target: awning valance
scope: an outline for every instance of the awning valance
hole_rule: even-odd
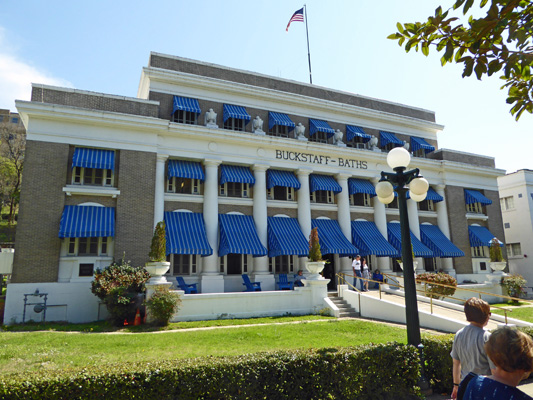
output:
[[[299,181],[292,171],[279,170],[267,169],[267,189],[270,189],[275,186],[289,187],[293,187],[297,190],[300,189],[301,185]]]
[[[223,121],[226,122],[229,118],[233,118],[243,120],[245,120],[247,124],[251,120],[251,116],[249,115],[244,107],[235,105],[224,104],[223,107]]]
[[[466,189],[464,190],[465,198],[465,203],[467,204],[480,203],[483,205],[488,205],[492,204],[492,201],[486,197],[480,192],[476,190],[472,190]]]
[[[257,233],[255,224],[252,216],[236,214],[219,214],[219,224],[220,234],[218,256],[222,257],[228,254],[251,254],[255,257],[268,255],[267,249],[262,245]]]
[[[340,193],[342,190],[342,188],[332,176],[315,174],[310,174],[309,178],[310,180],[310,192],[312,193],[318,190],[334,191],[332,192],[336,193]]]
[[[426,154],[435,151],[435,147],[429,144],[425,139],[417,137],[411,137],[411,148],[413,152],[418,150],[423,148]]]
[[[436,225],[421,224],[420,227],[421,242],[433,251],[435,257],[446,258],[457,257],[461,257],[465,255],[463,251],[462,251],[449,240]]]
[[[312,119],[310,117],[309,121],[310,127],[310,134],[311,136],[315,134],[317,132],[323,132],[328,134],[328,138],[334,135],[335,131],[331,128],[327,122],[322,120]]]
[[[496,237],[486,227],[474,225],[468,227],[469,236],[471,248],[472,247],[490,246],[491,240]],[[504,246],[502,242],[498,240],[500,242],[500,246]]]
[[[337,220],[321,219],[312,219],[312,228],[317,228],[318,230],[319,243],[321,247],[321,254],[338,254],[342,257],[347,256],[355,256],[360,252],[344,235]]]
[[[368,142],[371,138],[372,136],[366,133],[365,132],[363,128],[357,126],[347,125],[346,126],[346,139],[347,141],[351,141],[355,136],[360,137],[362,138],[364,143]]]
[[[268,217],[268,257],[274,257],[282,255],[290,255],[307,256],[309,252],[308,242],[301,230],[297,218],[277,217]]]
[[[388,242],[378,229],[374,222],[368,221],[351,221],[352,235],[352,241],[359,250],[361,256],[374,255],[384,257],[395,257],[398,255],[398,251]]]
[[[400,257],[402,248],[401,241],[401,232],[400,223],[387,223],[388,235],[388,240],[398,251]],[[415,257],[420,257],[429,258],[434,257],[433,252],[428,248],[410,231],[411,242],[413,249]]]
[[[403,146],[404,145],[403,141],[402,141],[396,137],[394,133],[380,131],[380,146],[384,148],[387,144],[391,143],[395,145],[395,147]]]
[[[295,123],[289,118],[287,114],[274,112],[269,112],[269,129],[273,129],[272,128],[277,125],[280,126],[285,126],[289,127],[289,132],[291,132],[295,127]]]
[[[164,212],[164,218],[166,229],[166,254],[195,254],[205,256],[214,254],[206,235],[203,214],[199,213],[185,212]]]
[[[70,238],[89,237],[113,237],[115,234],[115,207],[85,206],[65,205],[63,213],[60,222],[59,237],[63,238],[72,237]]]
[[[372,197],[376,196],[375,188],[373,184],[369,181],[364,179],[353,178],[349,178],[348,181],[349,194],[364,193],[370,194]]]
[[[72,162],[72,167],[94,168],[99,169],[107,169],[114,170],[115,160],[115,152],[112,150],[106,150],[90,148],[86,148],[76,147],[74,151]]]
[[[241,166],[227,165],[222,164],[221,167],[221,171],[220,184],[223,184],[227,182],[232,182],[247,183],[251,185],[255,185],[255,180],[254,176],[248,167]]]
[[[172,113],[174,114],[176,111],[180,110],[192,112],[197,114],[201,114],[201,110],[197,99],[178,96],[173,96],[173,109]]]
[[[182,160],[168,160],[168,170],[167,172],[168,178],[175,177],[185,178],[196,179],[203,181],[205,180],[205,175],[201,163],[197,162]]]

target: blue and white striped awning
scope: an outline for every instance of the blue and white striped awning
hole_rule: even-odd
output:
[[[228,254],[251,254],[255,257],[266,256],[268,252],[266,248],[262,245],[257,233],[255,224],[252,216],[247,215],[229,214],[219,214],[219,225],[220,231],[218,256],[222,257]]]
[[[370,255],[374,255],[382,257],[398,257],[398,252],[386,239],[377,228],[374,222],[368,221],[351,221],[352,241],[360,251],[360,255],[365,256]]]
[[[465,254],[446,237],[439,228],[437,225],[420,224],[420,228],[421,242],[433,251],[435,257],[445,258],[458,257],[463,257]]]
[[[168,160],[168,170],[167,172],[168,178],[175,177],[185,178],[196,179],[203,181],[205,180],[205,175],[201,163],[197,162],[182,160]]]
[[[314,119],[309,118],[310,130],[310,136],[314,135],[317,132],[322,132],[327,133],[328,138],[334,135],[335,131],[332,129],[326,121]]]
[[[354,178],[349,178],[348,181],[349,194],[364,193],[370,194],[372,197],[376,196],[375,188],[373,184],[369,181],[364,179]]]
[[[403,141],[402,141],[396,137],[394,133],[387,132],[383,131],[380,131],[380,146],[384,148],[387,144],[392,143],[396,146],[394,147],[399,147],[404,145]]]
[[[246,124],[251,120],[251,116],[249,115],[244,107],[235,105],[224,104],[223,107],[223,121],[225,122],[230,118],[238,119],[247,121],[246,122]]]
[[[332,191],[336,194],[341,192],[342,188],[332,176],[315,174],[310,174],[309,179],[310,177],[310,192],[312,193],[318,190]]]
[[[418,150],[423,148],[426,154],[435,151],[435,147],[429,144],[425,139],[411,136],[411,148],[413,152]]]
[[[398,251],[400,257],[402,248],[401,241],[401,232],[400,223],[387,223],[388,236],[388,240]],[[410,231],[411,242],[413,249],[415,257],[419,257],[430,258],[434,257],[433,252],[428,248],[411,232]]]
[[[483,205],[488,205],[492,204],[492,201],[486,197],[480,192],[476,190],[472,190],[466,189],[464,190],[465,198],[465,203],[467,204],[480,203]]]
[[[444,200],[444,198],[437,193],[434,189],[430,188],[429,188],[427,193],[426,200],[431,200],[436,203]],[[409,190],[406,194],[406,198],[408,199],[410,198],[410,194]]]
[[[279,170],[275,170],[269,169],[267,172],[267,189],[270,189],[275,186],[288,187],[292,187],[296,189],[296,190],[300,189],[301,185],[299,181],[292,171]]]
[[[360,251],[347,239],[343,233],[337,220],[321,219],[312,219],[312,228],[317,228],[318,232],[319,242],[322,254],[338,254],[342,257],[349,256],[356,256]]]
[[[166,229],[166,254],[195,254],[203,256],[208,256],[214,254],[206,235],[203,214],[199,213],[185,212],[164,212],[164,218]]]
[[[255,180],[254,176],[248,167],[241,166],[227,165],[222,164],[221,167],[221,172],[220,183],[221,185],[227,182],[232,182],[247,183],[252,186],[255,184]]]
[[[106,150],[90,148],[86,148],[76,147],[73,156],[72,163],[72,167],[94,168],[99,169],[107,169],[114,170],[115,162],[115,152],[112,150]]]
[[[371,138],[372,136],[366,133],[365,132],[363,128],[356,126],[346,125],[346,139],[347,141],[351,141],[355,136],[360,137],[362,138],[364,143],[368,142]]]
[[[193,113],[200,114],[201,110],[197,99],[178,96],[173,96],[173,114],[178,110],[188,111]]]
[[[101,237],[114,237],[115,233],[115,207],[85,206],[65,205],[63,213],[60,221],[59,238]]]
[[[268,217],[268,257],[274,257],[282,255],[290,255],[307,256],[309,252],[309,247],[307,239],[303,234],[297,219],[296,218],[278,217]]]
[[[491,246],[490,245],[491,240],[496,237],[485,227],[475,225],[468,227],[469,237],[471,247]],[[503,246],[503,244],[500,240],[500,246]]]
[[[295,127],[295,123],[289,118],[287,114],[274,112],[269,112],[269,129],[273,129],[272,128],[277,125],[280,126],[285,126],[289,127],[289,132],[291,132]]]

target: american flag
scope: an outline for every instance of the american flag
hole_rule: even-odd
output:
[[[286,31],[288,31],[290,24],[294,21],[298,21],[302,22],[304,21],[303,10],[305,9],[301,8],[295,12],[294,13],[289,21],[287,26]]]

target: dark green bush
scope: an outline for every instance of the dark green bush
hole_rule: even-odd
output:
[[[145,302],[150,315],[155,325],[165,326],[168,325],[170,318],[176,313],[181,302],[181,298],[177,293],[169,291],[167,288],[156,290],[154,294]]]
[[[435,336],[427,336],[422,338],[422,343],[424,347],[425,374],[432,388],[435,393],[450,393],[453,387],[452,370],[452,359],[450,355],[453,342],[454,334],[449,335]]]

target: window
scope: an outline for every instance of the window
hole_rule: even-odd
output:
[[[402,147],[397,144],[391,142],[389,143],[383,147],[383,151],[385,152],[388,152],[397,147]]]
[[[424,269],[429,272],[433,272],[436,271],[436,259],[434,258],[423,258],[424,265]]]
[[[220,272],[223,273],[225,272],[228,275],[238,275],[248,273],[248,256],[245,254],[234,254],[230,253],[223,257],[220,257]]]
[[[354,136],[352,140],[346,142],[347,147],[362,149],[367,149],[367,143],[364,142],[365,139],[359,136]]]
[[[487,246],[480,246],[478,247],[471,247],[472,257],[475,258],[488,258],[489,250]]]
[[[81,167],[74,167],[72,175],[72,184],[80,185],[103,186],[113,186],[114,177],[113,170],[109,169],[87,168]]]
[[[511,257],[522,256],[521,245],[520,243],[510,243],[512,244],[507,244],[506,247],[508,256]]]
[[[475,203],[467,204],[466,207],[467,212],[470,213],[483,214],[483,207],[481,203],[477,202]]]
[[[413,153],[412,153],[414,157],[426,158],[426,153],[425,149],[421,148],[417,149],[419,150],[413,151]]]
[[[273,200],[294,201],[295,197],[294,192],[295,192],[294,188],[290,187],[275,186],[270,189],[267,190],[267,199],[269,200]]]
[[[315,190],[317,191],[311,193],[311,201],[312,203],[333,204],[334,202],[334,193],[333,191],[321,190]]]
[[[172,269],[173,275],[189,275],[197,273],[197,255],[179,254],[172,254],[169,256],[169,260],[172,266],[171,271]]]
[[[507,196],[509,197],[504,197],[500,199],[500,203],[502,211],[505,211],[514,209],[514,200],[513,196]]]
[[[313,135],[310,136],[309,141],[317,142],[322,143],[328,143],[328,134],[325,132],[316,131]]]
[[[188,111],[182,110],[177,110],[173,115],[173,122],[188,124],[196,125],[197,123],[197,115],[199,115],[195,112]]]
[[[219,186],[219,196],[231,197],[248,198],[250,192],[249,183],[231,182],[227,182]]]
[[[168,178],[167,185],[167,192],[172,193],[195,194],[201,194],[200,187],[201,180],[197,179],[185,178],[176,177]]]
[[[422,201],[417,203],[418,207],[419,210],[424,211],[434,211],[435,209],[434,203],[433,200],[428,200],[426,199]]]
[[[505,229],[509,229],[510,227],[510,223],[504,223],[504,227]]]
[[[109,255],[109,245],[113,238],[105,237],[82,237],[80,238],[68,238],[68,245],[67,254],[70,256],[105,256]]]
[[[280,125],[275,125],[269,130],[268,134],[271,136],[282,137],[289,137],[289,128],[288,126]]]
[[[232,118],[228,118],[224,123],[224,129],[232,130],[237,131],[245,131],[245,120],[241,119]]]
[[[287,255],[269,258],[269,272],[273,272],[277,274],[282,273],[288,274],[294,272],[294,257]]]
[[[357,206],[371,207],[372,205],[371,199],[371,195],[366,193],[358,193],[350,195],[350,205]]]

